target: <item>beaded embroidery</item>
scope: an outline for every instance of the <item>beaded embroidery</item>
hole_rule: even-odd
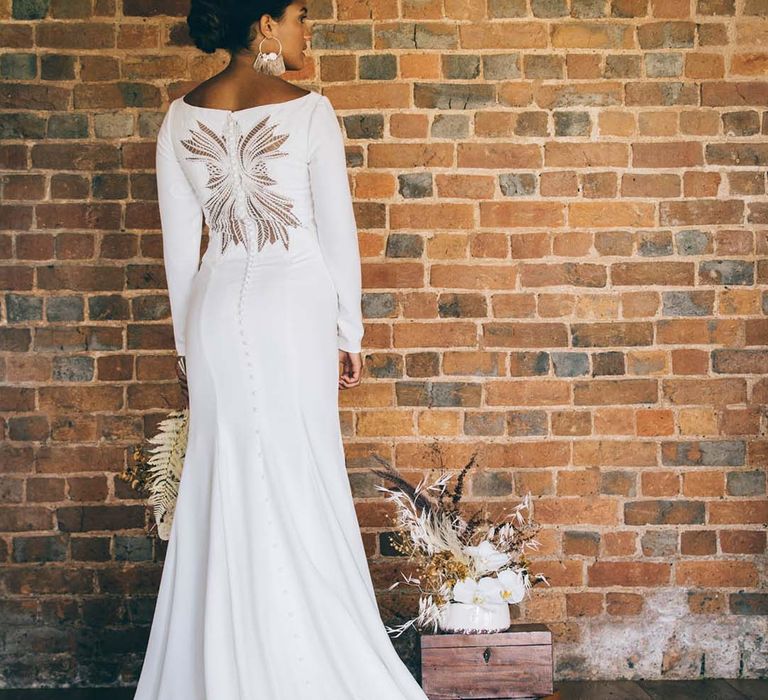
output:
[[[269,189],[277,182],[268,174],[267,160],[286,156],[287,152],[279,150],[289,135],[274,135],[275,124],[267,126],[269,115],[257,123],[243,137],[237,119],[229,112],[226,132],[220,135],[203,122],[196,120],[198,129],[190,129],[191,138],[180,141],[192,155],[186,159],[204,162],[208,175],[207,187],[211,193],[204,206],[210,230],[221,235],[221,254],[225,252],[229,244],[249,246],[248,225],[253,227],[258,251],[268,242],[272,244],[279,240],[287,250],[289,246],[288,226],[298,227],[300,223],[293,213],[293,201]]]

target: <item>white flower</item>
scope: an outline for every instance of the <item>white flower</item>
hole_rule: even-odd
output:
[[[502,601],[512,604],[516,604],[522,601],[525,596],[526,590],[525,581],[523,576],[518,570],[507,569],[497,574],[497,578],[500,584],[500,593]]]
[[[500,552],[487,540],[483,540],[479,546],[471,546],[465,547],[465,551],[472,556],[475,560],[476,569],[478,574],[497,570],[506,564],[510,559],[509,554]]]
[[[496,578],[488,577],[484,577],[477,581],[469,577],[457,582],[453,588],[453,599],[458,602],[479,605],[483,606],[495,604],[499,604],[505,602],[501,596],[501,587],[499,582]]]

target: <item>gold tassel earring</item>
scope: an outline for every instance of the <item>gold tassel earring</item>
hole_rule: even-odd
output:
[[[262,53],[261,48],[262,44],[267,40],[267,36],[259,43],[259,50],[253,65],[254,70],[271,75],[278,75],[286,71],[286,69],[282,53],[282,43],[275,37],[270,37],[279,43],[279,48],[278,53],[271,52],[267,53]]]

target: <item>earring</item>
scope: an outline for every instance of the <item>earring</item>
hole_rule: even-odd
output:
[[[286,71],[284,60],[282,54],[282,43],[275,37],[269,37],[281,44],[277,53],[272,52],[266,53],[261,52],[261,46],[267,38],[266,36],[260,43],[258,53],[253,65],[254,70],[272,75],[278,75]]]

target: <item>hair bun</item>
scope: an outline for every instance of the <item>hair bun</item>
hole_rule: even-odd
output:
[[[218,49],[227,45],[227,37],[230,30],[230,21],[228,9],[225,2],[214,0],[192,0],[187,20],[190,36],[196,46],[205,53],[213,53]]]

